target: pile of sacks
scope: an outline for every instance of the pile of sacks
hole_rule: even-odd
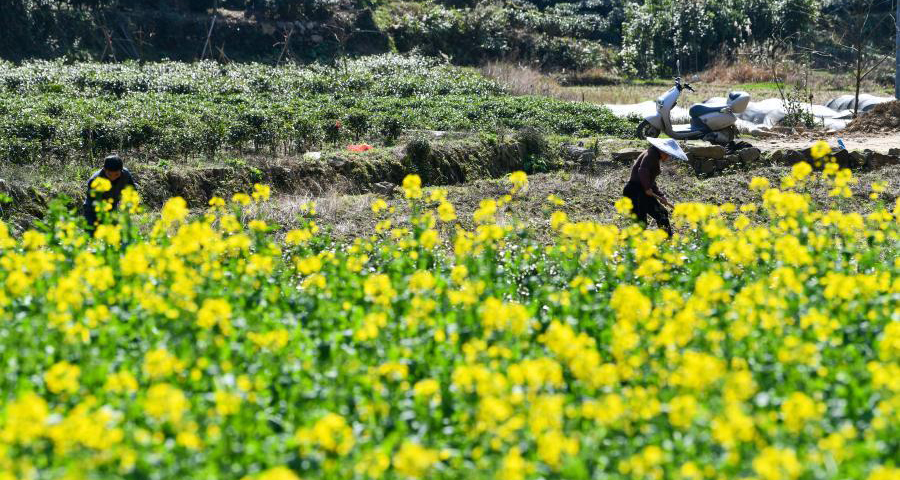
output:
[[[817,125],[821,125],[827,130],[843,130],[852,119],[855,100],[854,95],[844,95],[830,101],[825,105],[819,105],[801,104],[801,108],[811,113],[816,120]],[[739,124],[739,128],[749,133],[753,132],[754,128],[765,127],[770,129],[778,125],[787,113],[781,100],[773,98],[757,102],[750,102],[747,109],[742,113],[738,115],[740,121],[747,123],[743,125]],[[862,93],[859,100],[860,112],[867,112],[879,104],[895,100],[891,97],[878,97]],[[725,103],[725,98],[713,98],[703,103]]]
[[[745,111],[738,115],[737,128],[742,133],[755,134],[759,136],[766,136],[770,129],[777,126],[787,114],[781,99],[771,98],[755,102],[751,101]],[[817,125],[821,125],[826,130],[843,130],[852,118],[856,98],[852,95],[844,95],[831,100],[825,105],[802,104],[802,108],[811,113],[815,117]],[[656,103],[651,101],[628,105],[606,105],[614,114],[620,117],[638,116],[642,118],[656,113]],[[859,112],[868,112],[877,105],[886,102],[893,101],[894,97],[880,97],[861,93],[859,101]],[[671,112],[672,123],[676,125],[691,123],[687,108],[676,107]],[[713,97],[702,103],[706,105],[723,105],[727,103],[725,97]]]

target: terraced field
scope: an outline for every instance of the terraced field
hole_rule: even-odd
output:
[[[633,125],[596,106],[535,97],[515,97],[475,73],[416,58],[378,57],[336,68],[280,69],[232,66],[32,64],[0,68],[0,135],[8,156],[0,167],[0,192],[12,199],[1,211],[0,265],[0,479],[457,479],[591,479],[892,480],[900,476],[900,203],[897,164],[855,172],[841,167],[824,143],[813,145],[814,162],[757,164],[700,177],[686,164],[667,164],[659,184],[675,201],[675,236],[632,223],[630,203],[619,195],[630,166],[613,160],[620,149],[639,145],[622,137]],[[78,209],[97,157],[119,149],[138,177],[138,191],[127,190],[118,209],[102,207],[96,234],[88,235]],[[366,142],[373,149],[350,153],[345,147]],[[98,180],[92,194],[111,186]]]

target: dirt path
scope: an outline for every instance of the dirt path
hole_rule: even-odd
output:
[[[813,133],[765,138],[758,138],[747,135],[743,135],[737,140],[747,142],[765,152],[790,149],[801,150],[810,146],[818,140],[826,140],[836,150],[838,146],[837,139],[842,138],[848,150],[862,151],[867,149],[886,154],[892,149],[900,149],[900,132],[871,134],[845,133],[838,132],[834,134]],[[645,148],[645,142],[635,140],[605,139],[601,141],[615,152],[617,148]],[[701,140],[692,140],[685,143],[692,146],[706,146],[710,144]]]
[[[825,140],[831,145],[833,149],[837,148],[837,139],[842,138],[848,150],[863,150],[867,149],[886,154],[891,149],[900,149],[900,132],[896,133],[863,135],[859,134],[848,134],[844,136],[839,133],[826,136],[818,135],[782,137],[764,139],[749,137],[740,139],[750,143],[764,151],[771,151],[781,149],[792,149],[799,150],[807,147],[818,140]]]

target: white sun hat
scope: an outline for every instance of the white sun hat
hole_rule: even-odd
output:
[[[646,138],[652,145],[661,151],[666,153],[675,158],[680,160],[687,161],[688,159],[686,154],[674,139],[668,139],[652,138]]]

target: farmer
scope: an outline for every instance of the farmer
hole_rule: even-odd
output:
[[[669,213],[662,205],[674,208],[657,186],[656,179],[661,172],[660,165],[673,157],[682,160],[687,160],[687,156],[674,139],[647,138],[652,145],[637,158],[632,168],[630,178],[623,191],[623,195],[632,201],[633,211],[640,223],[646,224],[648,215],[656,221],[658,227],[664,229],[671,237],[672,229],[669,220]]]
[[[124,168],[122,159],[117,155],[110,155],[104,159],[104,164],[103,168],[90,177],[87,183],[87,194],[83,208],[83,213],[88,225],[88,231],[93,232],[97,220],[97,216],[94,204],[96,200],[105,201],[111,199],[113,209],[116,208],[121,198],[122,191],[128,186],[137,187],[132,175],[128,170]],[[111,187],[108,191],[100,192],[96,192],[92,190],[92,183],[98,178],[105,178],[110,182]]]

